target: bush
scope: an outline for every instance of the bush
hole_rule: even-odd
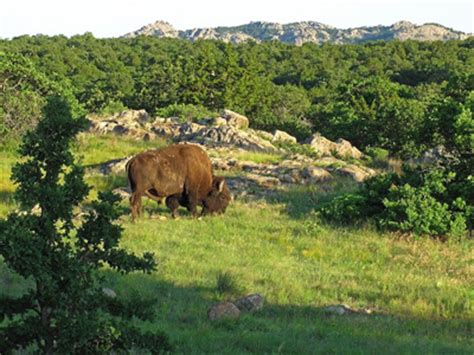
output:
[[[397,231],[417,235],[460,237],[465,234],[469,222],[472,217],[472,204],[468,203],[459,192],[451,190],[457,174],[440,169],[429,171],[405,168],[404,175],[400,176],[393,174],[382,174],[368,179],[358,192],[337,197],[319,210],[322,217],[328,221],[341,224],[356,224],[369,219],[374,220],[379,228],[384,230]]]
[[[200,106],[189,104],[173,104],[156,110],[156,115],[162,117],[178,117],[184,122],[192,120],[193,121],[204,118],[219,116],[216,112],[211,111],[202,106]]]
[[[365,152],[369,157],[372,163],[375,167],[385,168],[388,166],[389,162],[389,151],[385,149],[376,147],[368,147],[370,148],[366,148]]]
[[[367,211],[365,207],[368,202],[363,194],[354,193],[356,194],[346,194],[335,198],[327,205],[321,208],[320,211],[321,216],[327,221],[345,225],[354,224],[360,222],[368,217]]]
[[[110,100],[104,107],[103,107],[99,113],[101,115],[107,116],[122,112],[128,109],[127,108],[121,101]]]
[[[404,232],[412,233],[416,235],[426,235],[441,236],[445,235],[460,236],[466,231],[466,221],[461,213],[453,213],[450,209],[448,204],[439,202],[430,193],[429,189],[423,188],[414,188],[407,184],[400,188],[394,188],[389,195],[384,201],[386,208],[386,212],[384,217],[380,219],[380,225],[390,230],[396,230]]]

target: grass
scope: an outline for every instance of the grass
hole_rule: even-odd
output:
[[[129,224],[127,215],[123,217],[125,229],[123,243],[127,249],[140,253],[146,250],[154,251],[159,264],[158,272],[150,276],[131,275],[125,278],[111,277],[109,281],[119,294],[135,287],[142,294],[160,294],[157,323],[171,335],[180,352],[253,353],[287,352],[312,353],[316,348],[324,352],[385,352],[388,346],[393,353],[408,352],[469,352],[473,345],[471,338],[473,312],[471,282],[474,275],[470,263],[472,242],[445,244],[430,240],[399,240],[390,235],[382,235],[371,229],[340,229],[320,224],[311,212],[299,214],[299,219],[289,215],[286,204],[262,201],[248,204],[235,203],[224,217],[206,218],[200,221],[184,218],[177,220],[144,219],[136,224]],[[234,299],[246,294],[258,292],[264,295],[266,304],[262,313],[246,316],[239,321],[211,324],[206,319],[206,311],[209,305],[222,299],[221,290],[228,290],[226,298]],[[374,307],[381,313],[375,316],[329,317],[321,313],[321,306],[346,303],[354,307]],[[232,275],[229,280],[216,283],[216,275]],[[155,208],[155,213],[166,213],[164,208]],[[230,283],[240,287],[221,286]],[[299,200],[303,205],[311,201]]]
[[[88,133],[83,133],[78,135],[78,138],[74,148],[75,153],[80,159],[82,165],[87,166],[98,164],[110,160],[125,157],[142,151],[161,148],[167,145],[167,141],[156,139],[158,140],[148,141],[138,140],[128,137],[123,137],[112,135],[96,135]]]
[[[16,151],[19,144],[12,141],[0,145],[0,217],[4,217],[13,209],[15,205],[13,199],[13,195],[15,188],[13,183],[10,179],[11,172],[11,168],[17,160],[17,155]]]
[[[360,228],[341,228],[321,223],[314,212],[316,207],[338,191],[352,189],[340,179],[329,192],[321,186],[295,188],[275,198],[244,203],[236,200],[225,215],[194,220],[183,211],[181,219],[173,220],[164,206],[149,202],[145,204],[150,214],[133,225],[130,221],[127,202],[122,203],[125,211],[120,221],[124,228],[122,246],[138,254],[148,251],[154,252],[159,265],[157,271],[148,276],[136,273],[123,277],[104,269],[107,286],[115,290],[119,297],[131,297],[136,294],[157,298],[156,314],[152,322],[138,324],[146,329],[162,329],[169,333],[178,353],[464,353],[473,353],[474,344],[472,336],[474,309],[472,240],[443,243],[428,239],[401,239],[389,234],[382,234],[368,226]],[[84,163],[93,164],[130,154],[140,149],[148,149],[153,144],[105,137],[85,137],[76,148],[84,154]],[[205,313],[212,303],[226,299],[234,300],[241,296],[258,292],[266,298],[263,310],[254,314],[245,314],[238,320],[210,323]],[[22,295],[27,285],[20,278],[9,273],[4,264],[0,264],[0,294]],[[375,315],[329,316],[321,311],[322,306],[344,303],[356,308],[371,307],[377,310]],[[1,152],[2,191],[14,191],[6,172],[15,161],[15,154],[6,150]],[[110,189],[124,183],[123,177],[106,177],[88,176],[88,181],[97,189]],[[11,208],[9,200],[0,197],[0,213]],[[155,215],[167,215],[167,220],[157,219]]]

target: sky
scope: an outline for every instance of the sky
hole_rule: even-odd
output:
[[[91,32],[97,37],[117,37],[158,20],[167,21],[179,30],[201,27],[234,26],[256,21],[287,23],[301,21],[315,21],[340,28],[380,25],[390,25],[403,19],[417,24],[434,22],[460,31],[474,33],[473,14],[473,0],[326,0],[322,1],[300,0],[236,0],[232,1],[216,0],[72,0],[0,0],[0,38],[10,38],[25,34],[33,35],[38,34],[54,35],[59,34],[69,36]]]

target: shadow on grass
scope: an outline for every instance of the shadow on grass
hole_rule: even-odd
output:
[[[103,270],[104,286],[113,289],[119,298],[125,300],[143,299],[152,300],[152,311],[145,321],[133,320],[134,324],[149,330],[163,330],[169,335],[177,353],[335,353],[471,353],[473,344],[472,337],[472,320],[466,319],[455,320],[439,319],[404,318],[384,314],[362,315],[328,315],[319,307],[313,306],[265,304],[262,310],[251,314],[242,314],[239,320],[225,320],[214,322],[208,320],[207,311],[214,302],[222,301],[224,297],[217,292],[215,285],[195,285],[179,286],[162,279],[157,274],[147,275],[136,273],[123,276],[109,270]],[[21,296],[26,290],[26,281],[8,275],[8,270],[0,266],[0,276],[3,281],[9,278],[16,281],[9,286],[2,282],[0,286],[0,295]],[[235,300],[239,295],[228,295],[229,300]]]
[[[468,352],[473,341],[469,340],[472,324],[469,320],[451,320],[403,319],[388,315],[328,315],[319,307],[288,305],[265,304],[261,311],[251,314],[242,314],[239,320],[229,320],[210,322],[207,318],[207,310],[213,303],[223,300],[214,287],[193,286],[181,287],[159,279],[154,275],[135,274],[122,277],[106,271],[106,286],[116,290],[118,295],[126,297],[135,293],[148,297],[156,297],[155,317],[149,327],[163,330],[169,334],[178,352],[193,353],[346,353],[416,353],[437,352],[441,353]],[[228,297],[235,301],[237,295]]]
[[[305,218],[310,214],[316,211],[325,204],[329,202],[336,197],[349,192],[353,191],[358,188],[358,185],[351,180],[345,179],[337,179],[331,182],[325,182],[308,186],[293,186],[286,189],[278,191],[265,197],[265,200],[269,203],[279,203],[284,205],[286,213],[293,219],[301,219]]]

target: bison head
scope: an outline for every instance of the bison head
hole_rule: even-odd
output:
[[[203,215],[215,213],[224,213],[227,207],[231,200],[231,195],[227,185],[223,177],[217,177],[213,176],[213,181],[211,190],[203,202],[203,209],[202,213]]]

